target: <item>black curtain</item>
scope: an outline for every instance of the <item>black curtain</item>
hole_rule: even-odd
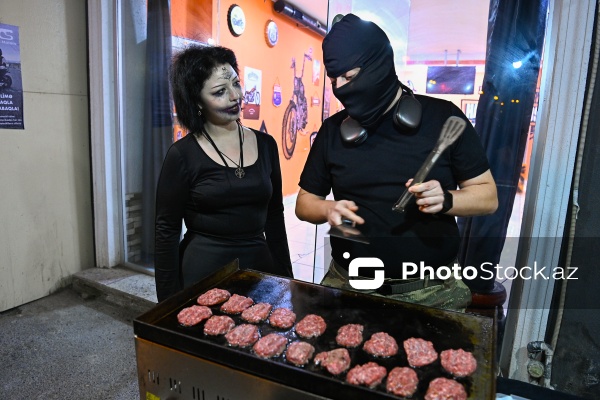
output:
[[[458,219],[462,237],[459,261],[463,267],[472,266],[479,269],[485,261],[496,265],[499,261],[505,243],[507,230],[519,181],[530,123],[540,66],[546,22],[548,0],[490,0],[486,65],[482,88],[477,110],[475,127],[480,136],[490,162],[491,170],[497,185],[499,204],[498,210],[493,215]],[[479,279],[464,281],[473,291],[483,293],[491,291],[494,285],[494,279],[483,279],[487,274],[479,274]]]
[[[152,263],[154,251],[155,194],[157,181],[164,158],[169,147],[172,143],[172,110],[169,92],[168,72],[171,59],[171,28],[169,0],[148,0],[146,66],[146,76],[144,120],[142,195],[142,263]]]

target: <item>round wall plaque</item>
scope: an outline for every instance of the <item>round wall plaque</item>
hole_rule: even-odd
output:
[[[228,13],[228,17],[227,17],[229,29],[233,36],[240,36],[244,32],[246,25],[246,20],[245,15],[241,7],[235,4],[230,6]]]
[[[273,20],[269,20],[266,25],[266,36],[267,44],[272,47],[276,45],[278,41],[278,29],[277,25]]]

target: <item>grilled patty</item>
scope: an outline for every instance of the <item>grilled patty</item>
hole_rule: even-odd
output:
[[[211,309],[205,306],[194,305],[183,309],[178,313],[177,318],[179,323],[184,326],[193,326],[212,316],[212,312]]]
[[[387,376],[386,389],[388,392],[398,396],[409,397],[413,395],[417,389],[419,380],[417,374],[413,369],[406,367],[394,367]]]
[[[271,314],[269,318],[269,324],[274,327],[281,329],[288,329],[295,325],[294,324],[296,320],[296,314],[290,310],[286,308],[276,308]]]
[[[379,357],[390,357],[396,355],[398,352],[398,345],[396,341],[393,337],[388,334],[384,332],[377,332],[372,335],[370,339],[365,342],[363,349],[368,353],[374,356]]]
[[[310,314],[305,316],[302,320],[297,323],[295,328],[296,332],[300,337],[308,339],[309,338],[313,338],[321,336],[325,331],[327,326],[325,320],[321,317],[314,314]]]
[[[224,302],[228,300],[231,296],[230,292],[226,290],[217,288],[213,288],[204,293],[198,297],[197,302],[199,305],[208,306],[213,306]]]
[[[312,357],[315,351],[315,347],[306,342],[300,341],[296,341],[289,345],[286,353],[286,357],[287,361],[297,366],[302,366],[308,363]]]

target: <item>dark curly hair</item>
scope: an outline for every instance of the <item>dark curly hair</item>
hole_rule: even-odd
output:
[[[213,73],[215,67],[226,63],[230,64],[239,76],[239,70],[236,57],[232,50],[221,46],[211,46],[191,45],[175,55],[170,70],[170,80],[173,99],[179,124],[191,132],[200,132],[204,124],[203,118],[198,116],[198,105],[200,101],[200,93],[205,83]]]

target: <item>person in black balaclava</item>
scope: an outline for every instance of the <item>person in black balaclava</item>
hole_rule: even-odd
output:
[[[398,95],[400,84],[394,68],[393,50],[386,35],[378,26],[373,23],[362,20],[350,13],[336,25],[323,41],[324,62],[328,78],[336,78],[356,68],[361,69],[347,85],[339,87],[333,86],[333,92],[336,97],[344,106],[350,116],[366,128],[372,128]]]
[[[460,109],[451,102],[426,96],[415,95],[399,81],[395,71],[393,51],[389,40],[382,28],[349,13],[333,25],[322,44],[324,64],[335,95],[345,108],[324,121],[312,146],[300,179],[300,189],[296,204],[296,215],[302,220],[318,224],[326,222],[333,226],[341,226],[344,219],[359,229],[370,244],[330,236],[332,261],[322,284],[352,290],[348,268],[350,264],[364,266],[360,258],[371,258],[366,264],[373,267],[373,257],[381,260],[385,274],[384,285],[366,292],[445,309],[463,310],[470,302],[472,296],[467,286],[454,273],[449,277],[437,272],[453,267],[458,253],[459,235],[455,217],[489,214],[497,209],[496,188],[484,150],[474,129]],[[424,182],[410,187],[412,179],[436,144],[442,127],[450,116],[460,117],[468,123],[461,137],[442,154]],[[392,211],[392,207],[408,186],[415,197],[403,212]],[[431,267],[435,272],[433,276],[426,275],[423,266]],[[372,278],[367,267],[358,272]],[[370,279],[370,283],[377,287],[377,279]],[[325,199],[332,191],[334,200]],[[351,131],[361,131],[358,136]]]

